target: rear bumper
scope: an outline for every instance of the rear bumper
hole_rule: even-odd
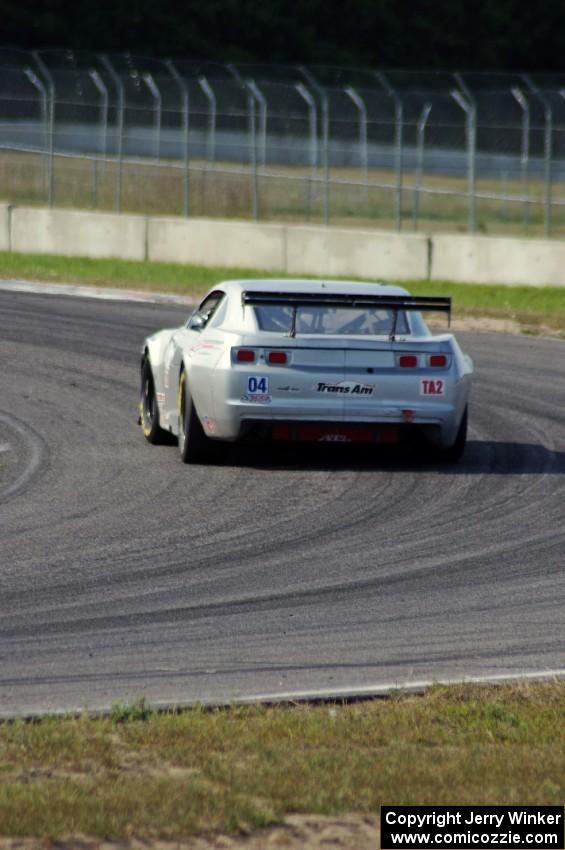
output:
[[[228,401],[217,411],[215,436],[227,440],[236,441],[252,433],[275,439],[317,441],[331,441],[331,433],[336,435],[335,442],[397,442],[406,434],[412,433],[416,430],[422,431],[439,445],[450,446],[455,439],[466,401],[462,405],[424,403],[401,406],[387,405],[375,406],[369,415],[366,410],[347,410],[335,411],[307,409],[286,404],[278,405],[270,401]],[[359,439],[354,438],[355,433],[365,436]],[[398,437],[387,436],[394,434]]]
[[[439,381],[423,370],[411,375],[398,376],[387,371],[373,372],[365,385],[358,378],[342,380],[340,376],[326,379],[327,387],[338,387],[340,391],[326,392],[326,385],[319,375],[319,367],[311,374],[309,370],[254,370],[259,374],[267,373],[261,388],[257,379],[257,392],[249,392],[248,371],[230,368],[216,369],[214,377],[214,437],[234,442],[244,436],[259,423],[270,425],[281,423],[328,423],[377,426],[381,428],[406,426],[427,430],[436,435],[434,442],[443,447],[451,446],[455,440],[470,391],[470,374],[458,375],[454,365]],[[349,391],[348,384],[368,389],[367,393]],[[428,392],[428,385],[441,384],[441,392]]]

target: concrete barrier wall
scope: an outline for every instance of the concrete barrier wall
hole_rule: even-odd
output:
[[[284,225],[199,219],[151,218],[148,223],[147,258],[151,260],[212,266],[223,266],[239,268],[254,268],[272,271],[283,271],[286,265],[285,252],[285,229]]]
[[[565,241],[522,239],[500,237],[440,235],[432,237],[432,257],[430,275],[431,279],[442,279],[460,282],[516,284],[535,286],[565,286]]]
[[[98,258],[110,258],[114,257],[135,260],[144,260],[146,255],[147,219],[142,216],[136,216],[36,208],[21,208],[13,207],[11,215],[11,247],[13,251],[68,255]]]
[[[286,272],[293,274],[307,274],[331,276],[347,276],[374,279],[384,278],[407,279],[427,278],[428,272],[428,239],[425,235],[402,234],[369,230],[363,231],[343,228],[287,226],[287,257]]]
[[[135,260],[150,260],[241,268],[254,268],[297,275],[343,276],[372,279],[441,279],[464,282],[565,286],[565,241],[519,239],[500,237],[408,234],[384,231],[200,219],[160,218],[67,210],[12,207],[0,204],[0,250],[94,257],[118,257]]]
[[[11,212],[11,206],[7,204],[0,204],[0,251],[7,251],[11,250],[10,222]]]
[[[425,236],[348,229],[194,219],[152,218],[148,225],[148,259],[153,260],[242,268],[256,268],[271,271],[284,271],[291,274],[325,275],[329,276],[423,278],[427,277],[428,241]]]

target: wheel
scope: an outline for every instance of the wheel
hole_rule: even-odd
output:
[[[157,401],[153,376],[150,361],[147,355],[143,360],[141,370],[141,395],[139,407],[139,421],[144,435],[148,442],[155,444],[162,443],[168,435],[160,426],[159,421],[159,411]]]
[[[185,370],[180,373],[178,395],[178,443],[181,459],[185,463],[207,463],[221,460],[225,449],[225,444],[221,442],[212,440],[206,436],[197,414],[188,385]]]
[[[439,457],[442,462],[449,463],[457,463],[461,458],[465,449],[467,437],[468,415],[468,409],[466,405],[460,424],[455,441],[450,447],[439,450]]]

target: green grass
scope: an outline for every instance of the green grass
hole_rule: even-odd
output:
[[[199,296],[220,281],[232,278],[261,276],[276,277],[281,275],[253,270],[207,267],[156,262],[135,261],[116,259],[95,259],[36,254],[21,254],[9,252],[0,252],[0,278],[10,278],[51,282],[73,283],[120,288],[133,288],[143,291],[154,291]]]
[[[565,287],[545,287],[472,284],[459,284],[446,281],[435,281],[420,280],[402,284],[415,294],[450,295],[453,300],[453,316],[480,316],[496,318],[507,318],[515,321],[526,331],[533,332],[544,330],[561,335],[565,334]]]
[[[507,804],[562,805],[565,793],[565,681],[545,684],[481,688],[472,686],[434,687],[423,696],[401,696],[346,705],[251,707],[155,714],[143,703],[113,711],[108,718],[45,719],[37,722],[17,721],[0,725],[0,835],[58,836],[73,834],[120,837],[133,834],[173,839],[199,832],[236,832],[277,822],[290,813],[337,815],[348,813],[378,814],[379,805],[454,804],[476,805]]]
[[[218,282],[231,278],[264,277],[289,277],[281,273],[266,272],[262,270],[199,266],[111,259],[93,259],[57,256],[0,252],[0,277],[55,282],[80,283],[187,295],[197,298]],[[454,316],[480,315],[489,317],[514,319],[529,331],[549,330],[560,335],[565,334],[565,287],[541,287],[459,284],[443,281],[416,280],[401,283],[415,294],[450,295],[453,299]]]

